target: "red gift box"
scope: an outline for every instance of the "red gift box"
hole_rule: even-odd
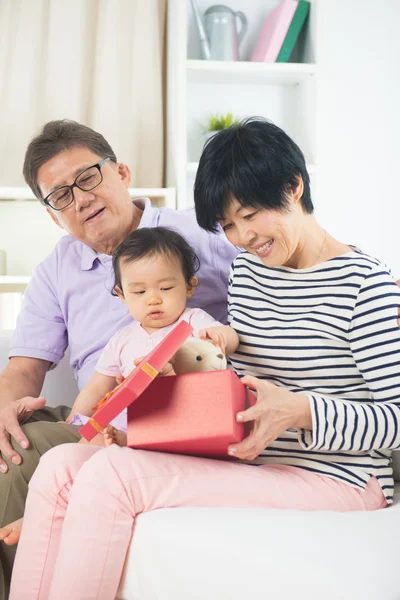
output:
[[[168,335],[138,366],[133,372],[100,403],[100,407],[89,421],[78,432],[89,441],[106,427],[122,410],[128,407],[128,447],[213,457],[227,457],[227,449],[230,444],[240,442],[246,434],[244,424],[236,421],[236,413],[255,403],[255,395],[245,387],[235,373],[229,370],[187,374],[155,378],[160,371],[189,336],[194,329],[183,320]]]
[[[229,444],[240,442],[245,435],[245,424],[236,422],[236,414],[254,403],[255,397],[241,382],[235,373],[229,370],[202,373],[191,373],[182,375],[157,378],[128,409],[128,447],[209,457],[226,457]]]
[[[111,421],[134,401],[142,393],[158,374],[192,332],[193,328],[186,321],[181,321],[152,352],[147,355],[125,380],[103,399],[108,401],[99,403],[100,407],[86,424],[80,428],[79,433],[89,441],[93,439],[97,433],[101,432]]]

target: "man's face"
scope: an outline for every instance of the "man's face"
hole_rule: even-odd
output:
[[[56,224],[73,236],[99,252],[111,254],[118,244],[132,231],[136,228],[140,219],[137,214],[139,210],[132,202],[127,189],[130,183],[130,169],[125,165],[108,161],[101,168],[103,179],[102,183],[91,191],[83,191],[75,186],[73,190],[75,201],[62,211],[55,211],[50,208],[46,209]],[[85,147],[75,147],[60,153],[41,166],[38,172],[38,183],[44,198],[51,192],[63,185],[72,185],[77,175],[87,168],[96,164],[105,158],[95,154]]]

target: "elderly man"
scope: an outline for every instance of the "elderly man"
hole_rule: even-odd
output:
[[[150,207],[149,199],[131,200],[128,190],[131,180],[129,167],[118,162],[112,149],[102,135],[76,122],[63,120],[48,123],[27,148],[24,166],[25,179],[56,225],[64,229],[69,235],[62,238],[54,250],[36,269],[25,295],[24,304],[11,345],[9,364],[0,376],[0,513],[1,526],[22,517],[29,481],[42,454],[52,447],[65,442],[77,442],[79,438],[75,427],[55,422],[65,419],[69,411],[68,407],[44,408],[45,400],[39,396],[47,371],[58,363],[69,345],[71,365],[74,369],[79,388],[83,387],[91,376],[101,350],[116,331],[130,322],[131,318],[124,304],[111,295],[113,280],[111,254],[129,233],[140,227],[166,226],[174,228],[185,236],[200,258],[199,285],[188,304],[202,308],[221,321],[226,321],[226,302],[229,267],[238,251],[222,236],[209,234],[199,228],[192,210],[180,212]],[[3,579],[0,583],[0,598],[6,598],[15,548],[0,543]],[[16,535],[9,542],[18,540]]]

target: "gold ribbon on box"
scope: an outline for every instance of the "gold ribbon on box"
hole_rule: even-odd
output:
[[[109,398],[124,384],[124,380],[120,384],[115,387],[112,391],[107,393],[104,398],[92,409],[96,411],[103,407],[107,403]],[[144,372],[153,380],[156,378],[159,373],[153,366],[146,362],[140,369]],[[93,416],[89,421],[89,422],[94,429],[98,432],[102,432],[105,428],[97,422]]]
[[[93,418],[90,418],[89,422],[94,429],[98,432],[101,433],[104,429],[105,428],[101,425],[92,417]]]
[[[158,375],[158,371],[151,365],[149,363],[145,363],[141,368],[151,379],[153,379]]]

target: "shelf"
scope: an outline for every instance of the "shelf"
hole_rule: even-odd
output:
[[[0,285],[25,285],[29,284],[30,276],[0,276]]]
[[[187,174],[193,176],[195,176],[197,171],[198,166],[198,162],[191,162],[187,163]],[[316,171],[316,167],[315,164],[310,163],[308,164],[307,165],[307,169],[310,176],[314,175]]]
[[[316,71],[316,64],[294,63],[270,63],[242,61],[217,61],[195,60],[187,60],[187,75],[189,81],[200,83],[235,84],[242,84],[246,83],[251,84],[297,86],[315,75]]]
[[[0,187],[0,200],[16,200],[20,201],[29,200],[37,200],[30,188],[26,186],[16,187],[6,187]]]
[[[176,208],[176,189],[171,187],[172,188],[129,188],[128,190],[132,198],[143,197],[147,197],[155,201],[154,204],[171,208]],[[28,186],[14,187],[6,187],[0,187],[0,201],[27,201],[36,200],[36,198]]]
[[[172,188],[129,188],[128,190],[132,198],[145,197],[149,198],[152,202],[152,204],[161,207],[165,207],[173,209],[177,208],[176,207],[176,189],[171,187]]]
[[[16,293],[20,294],[23,293],[31,278],[30,276],[0,276],[0,294],[9,293]]]

